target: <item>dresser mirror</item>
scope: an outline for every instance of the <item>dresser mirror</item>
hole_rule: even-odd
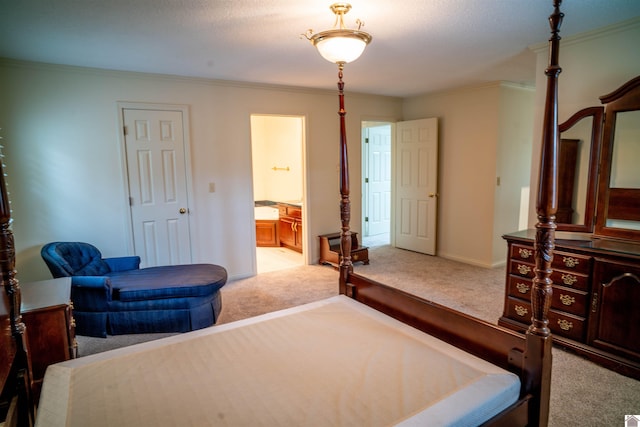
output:
[[[584,232],[592,233],[594,228],[598,170],[602,132],[602,126],[604,111],[604,107],[590,107],[579,111],[559,126],[560,135],[558,179],[558,208],[556,217],[557,229],[561,231]]]
[[[640,79],[640,75],[615,91],[600,98],[606,109],[603,136],[601,173],[599,183],[595,235],[640,241]]]

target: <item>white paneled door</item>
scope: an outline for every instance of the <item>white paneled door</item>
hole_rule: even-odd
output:
[[[401,122],[396,123],[396,150],[395,191],[396,208],[395,213],[395,242],[397,247],[431,255],[436,255],[437,194],[438,138],[437,118],[431,118]]]
[[[124,108],[122,112],[125,129],[125,143],[130,202],[130,207],[135,254],[141,256],[143,267],[191,263],[191,246],[189,232],[189,212],[187,182],[187,162],[183,118],[183,112]]]
[[[365,128],[365,175],[365,236],[372,236],[390,232],[391,196],[391,124],[375,126]]]

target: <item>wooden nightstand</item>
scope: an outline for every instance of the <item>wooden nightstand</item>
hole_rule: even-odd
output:
[[[21,306],[22,319],[27,329],[27,337],[33,373],[32,386],[34,401],[38,402],[43,379],[47,367],[52,364],[68,360],[76,357],[77,347],[75,336],[75,322],[72,316],[72,304],[70,300],[71,278],[66,277],[56,279],[20,284],[22,297]]]
[[[320,258],[319,262],[322,264],[330,264],[338,268],[341,259],[340,252],[340,233],[330,233],[332,234],[321,235],[319,236],[320,242]],[[352,241],[351,256],[352,263],[363,262],[365,265],[369,265],[368,251],[368,247],[360,246],[358,240],[356,232],[351,232]]]

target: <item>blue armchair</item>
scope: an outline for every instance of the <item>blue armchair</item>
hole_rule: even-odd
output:
[[[80,335],[106,337],[108,333],[113,335],[133,333],[182,332],[204,328],[215,323],[221,310],[220,288],[227,282],[227,272],[223,267],[211,264],[198,264],[163,266],[139,269],[140,259],[137,255],[105,259],[97,248],[87,243],[77,242],[53,242],[45,245],[40,252],[53,277],[72,277],[71,299],[73,303],[76,322],[76,332]]]

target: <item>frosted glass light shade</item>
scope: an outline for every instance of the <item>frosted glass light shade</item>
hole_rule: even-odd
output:
[[[363,52],[368,43],[371,41],[371,36],[367,33],[360,31],[352,30],[338,29],[325,31],[314,35],[311,39],[311,41],[325,59],[334,63],[348,63],[357,59]]]

